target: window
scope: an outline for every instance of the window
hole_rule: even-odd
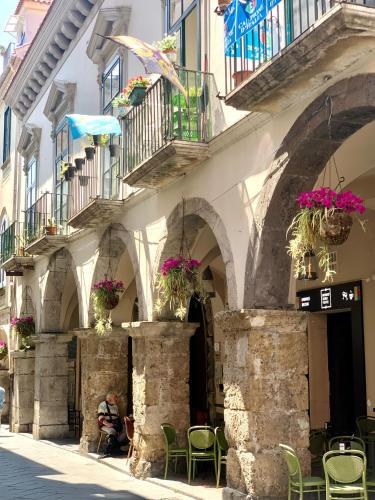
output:
[[[113,114],[112,101],[121,91],[122,87],[122,81],[121,62],[119,56],[107,66],[102,78],[102,114]],[[119,196],[120,182],[119,184],[120,168],[120,158],[111,157],[108,148],[103,148],[102,152],[103,166],[102,172],[103,176],[102,183],[102,197],[108,199],[117,199]],[[121,144],[121,137],[111,135],[110,144]]]
[[[102,77],[102,109],[105,115],[108,111],[110,115],[112,112],[112,108],[111,104],[113,99],[121,92],[121,66],[120,59],[118,56],[106,69]]]
[[[167,0],[166,19],[167,29],[168,33],[176,33],[177,37],[178,53],[178,64],[192,70],[196,70],[200,69],[200,31],[199,0]]]
[[[1,221],[0,230],[0,248],[1,258],[3,254],[5,249],[4,250],[5,242],[3,236],[3,234],[8,227],[8,223],[6,215]],[[6,276],[5,272],[1,267],[0,270],[0,288],[2,288],[6,286]]]
[[[27,166],[26,181],[26,205],[25,203],[26,210],[30,208],[36,201],[36,185],[37,187],[36,178],[36,174],[37,164],[36,160],[33,156],[28,162]]]
[[[55,179],[55,205],[54,216],[57,224],[60,225],[68,219],[68,205],[69,183],[63,178],[61,178],[61,162],[68,162],[71,149],[71,141],[69,127],[66,119],[64,119],[58,126],[55,133],[55,173],[54,171]]]
[[[8,158],[10,154],[11,132],[11,108],[7,107],[4,114],[4,123],[3,144],[3,162],[5,162]]]

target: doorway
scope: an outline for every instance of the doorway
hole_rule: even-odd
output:
[[[352,327],[351,312],[342,312],[327,315],[327,330],[329,383],[330,391],[329,395],[330,405],[330,419],[333,432],[338,435],[349,435],[355,432],[355,408],[354,387],[353,364]]]

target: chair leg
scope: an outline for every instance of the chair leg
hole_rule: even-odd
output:
[[[132,439],[129,443],[129,448],[128,453],[127,460],[128,462],[130,457],[131,457],[133,450],[133,443]]]
[[[178,458],[176,455],[175,460],[175,474],[177,471],[177,464]]]
[[[215,477],[217,481],[218,473],[218,466],[216,457],[214,457],[214,461]]]
[[[101,431],[100,436],[97,449],[97,454],[98,454],[100,449],[103,436],[103,434]]]
[[[318,485],[318,500],[320,500],[320,488]]]
[[[168,470],[169,456],[168,452],[167,451],[165,458],[165,467],[164,480],[166,479]]]
[[[193,481],[195,478],[196,471],[197,467],[197,464],[195,460],[193,460]]]
[[[292,495],[291,494],[291,486],[289,482],[288,487],[288,500],[291,500]]]
[[[216,486],[217,488],[219,487],[221,471],[221,463],[220,459],[218,463],[217,476]]]
[[[188,461],[188,484],[192,483],[191,482],[191,456],[189,456]]]

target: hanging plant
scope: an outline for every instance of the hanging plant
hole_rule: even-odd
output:
[[[20,350],[25,351],[32,349],[34,346],[31,338],[35,333],[35,324],[34,320],[32,316],[23,316],[19,317],[14,317],[11,321],[11,326],[16,334],[18,334],[20,339]]]
[[[7,343],[3,341],[0,341],[0,360],[2,360],[7,357],[8,351]]]
[[[118,305],[119,299],[119,294],[124,291],[124,285],[122,281],[105,279],[98,282],[93,285],[92,297],[95,321],[95,328],[98,334],[101,335],[112,330],[112,324],[110,311]]]
[[[365,210],[362,199],[356,196],[350,191],[338,193],[326,186],[309,192],[302,192],[297,199],[299,210],[288,230],[292,234],[292,238],[289,242],[288,251],[294,261],[294,274],[296,278],[306,275],[304,256],[314,251],[318,258],[318,263],[325,276],[323,282],[332,280],[335,272],[331,269],[329,251],[329,245],[339,245],[344,243],[349,236],[353,221],[352,214],[356,213],[363,214]]]
[[[182,320],[185,318],[187,311],[186,304],[193,294],[197,294],[201,301],[205,302],[206,296],[198,269],[200,265],[200,261],[193,259],[186,259],[181,255],[175,258],[170,258],[164,261],[157,277],[156,285],[158,296],[155,305],[156,312],[160,313],[167,304],[174,313],[176,317]]]

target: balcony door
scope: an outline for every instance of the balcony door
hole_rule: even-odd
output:
[[[33,239],[36,232],[41,225],[47,223],[47,221],[40,220],[45,216],[42,214],[36,213],[35,207],[37,191],[37,162],[34,156],[27,161],[26,174],[26,188],[25,211],[25,229],[27,241]]]
[[[55,195],[53,211],[55,222],[58,226],[64,226],[68,219],[69,182],[62,176],[62,162],[69,162],[71,147],[71,141],[69,128],[67,120],[63,119],[56,129],[55,134]]]
[[[190,70],[201,70],[201,49],[200,4],[200,0],[167,0],[166,19],[167,30],[169,34],[176,33],[177,37],[177,64]]]

